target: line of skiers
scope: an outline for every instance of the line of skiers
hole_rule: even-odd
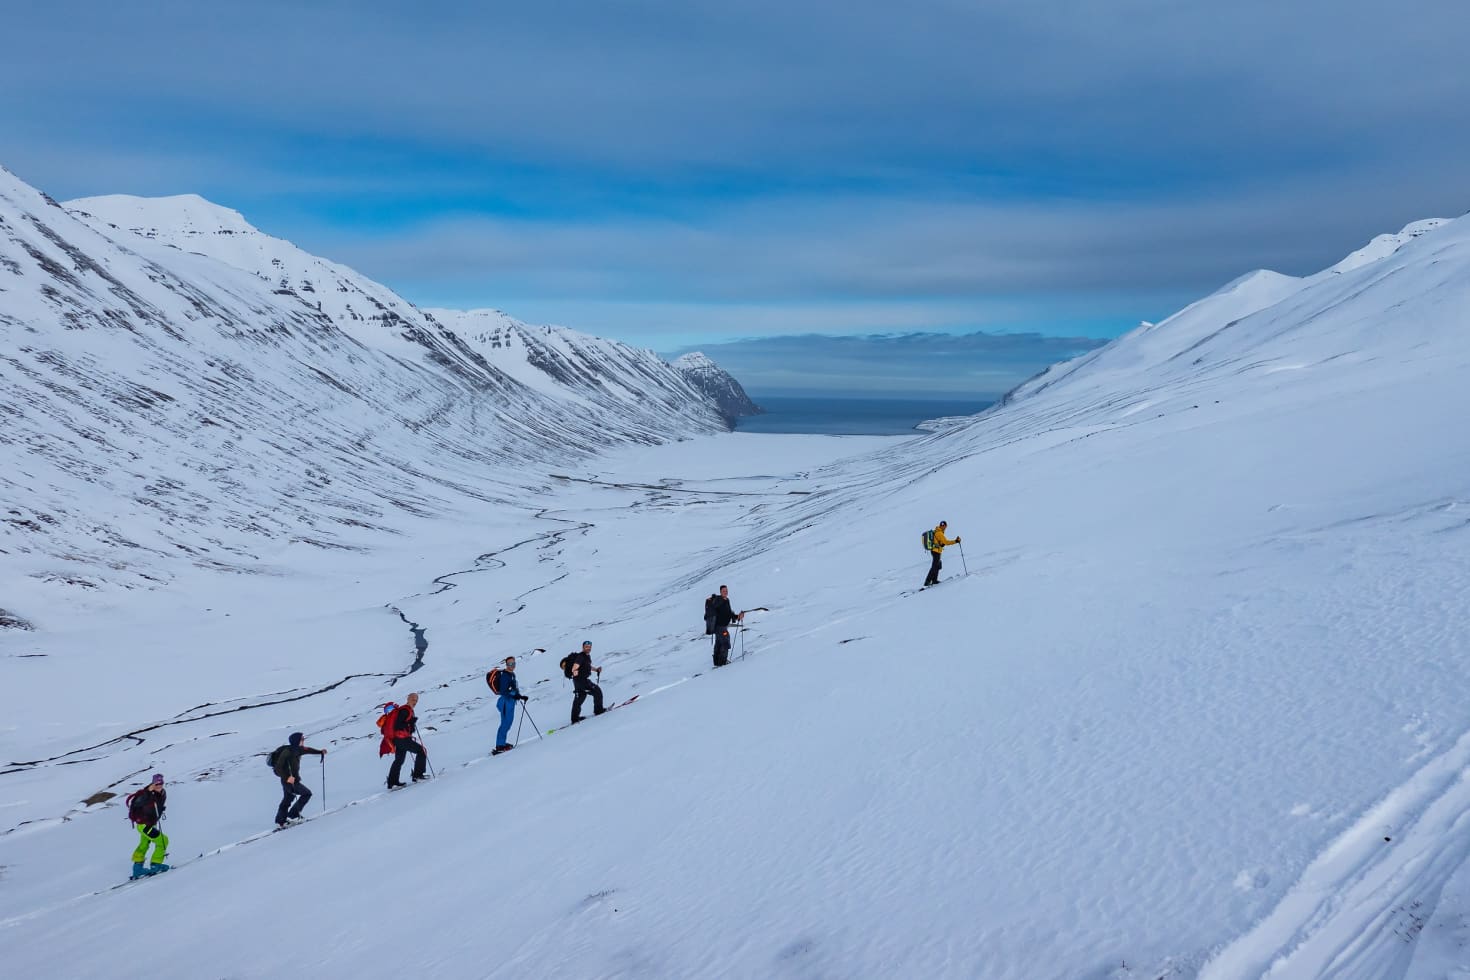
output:
[[[386,703],[377,723],[382,735],[379,756],[393,755],[386,782],[388,790],[408,785],[401,780],[403,763],[410,754],[414,759],[410,778],[415,782],[431,777],[427,751],[418,732],[416,708],[420,695],[411,692],[402,704]],[[127,797],[128,816],[139,832],[139,842],[132,856],[134,879],[168,870],[167,857],[168,837],[159,829],[167,801],[161,772],[145,787]],[[268,763],[281,782],[282,796],[275,813],[275,826],[280,830],[300,821],[313,792],[301,782],[300,764],[302,755],[327,756],[327,750],[306,746],[302,732],[293,732],[286,743],[269,754]],[[606,713],[600,679],[603,667],[592,664],[592,642],[586,639],[580,649],[559,661],[563,675],[574,683],[570,724],[583,722],[582,709],[587,697],[592,697],[594,716]],[[529,700],[520,690],[516,676],[517,658],[507,655],[502,664],[486,674],[487,684],[496,696],[499,721],[492,756],[515,748],[509,739],[517,704]],[[704,611],[706,635],[712,635],[713,667],[728,666],[731,647],[730,627],[742,623],[747,610],[736,612],[731,605],[728,586],[720,585],[719,592],[706,598]],[[946,537],[947,522],[942,521],[923,537],[933,559],[924,586],[937,584],[943,547],[961,540]],[[413,623],[417,654],[421,658],[427,644],[422,629]],[[149,847],[153,850],[151,865],[144,863]]]
[[[140,838],[132,856],[132,879],[167,871],[168,836],[160,830],[167,799],[163,774],[155,773],[148,785],[125,798],[128,815]],[[377,723],[382,734],[379,756],[394,755],[386,780],[389,790],[407,785],[400,778],[407,755],[415,757],[410,777],[416,782],[430,777],[428,754],[417,731],[416,707],[420,695],[411,692],[402,705],[387,703]],[[286,743],[269,754],[268,763],[281,782],[282,794],[275,816],[276,828],[281,829],[300,821],[313,792],[301,782],[300,765],[302,755],[327,756],[327,750],[306,746],[302,732],[293,732]],[[593,664],[591,640],[559,662],[564,676],[574,682],[570,724],[581,723],[583,704],[591,696],[594,716],[606,713],[600,681],[602,667]],[[501,665],[486,673],[487,684],[496,696],[499,719],[493,756],[515,748],[509,740],[516,704],[528,701],[517,685],[515,656],[507,656]],[[713,667],[727,666],[731,647],[730,626],[742,622],[747,611],[735,612],[730,602],[728,585],[720,585],[718,593],[705,599],[705,634],[713,636]],[[943,548],[962,539],[946,537],[947,521],[941,521],[923,536],[924,547],[931,555],[931,564],[923,587],[938,584]],[[410,625],[415,638],[416,659],[421,661],[428,645],[417,623]],[[151,847],[151,861],[145,860]]]

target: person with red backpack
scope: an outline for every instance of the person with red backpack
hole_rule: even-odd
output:
[[[170,866],[164,862],[167,853],[168,837],[161,832],[160,826],[166,806],[166,793],[163,774],[155,773],[148,785],[125,798],[128,811],[128,817],[139,833],[139,842],[132,855],[132,869],[131,880],[167,871]],[[151,845],[152,849],[151,866],[145,867],[144,860]]]
[[[492,755],[498,755],[515,747],[508,742],[508,735],[514,716],[515,706],[518,701],[523,702],[529,699],[520,693],[515,673],[516,661],[515,656],[507,656],[502,667],[494,669],[487,674],[487,683],[498,697],[497,706],[500,717],[500,723]]]
[[[394,753],[394,759],[387,778],[387,788],[392,789],[407,785],[400,780],[402,766],[408,752],[414,754],[415,759],[411,778],[416,782],[426,778],[427,756],[422,744],[413,737],[417,727],[415,708],[419,697],[417,693],[409,693],[404,704],[395,708],[388,713],[386,721],[382,721],[383,740],[380,746],[380,756]]]
[[[300,761],[303,754],[327,755],[327,750],[310,748],[304,745],[304,733],[295,731],[289,737],[287,745],[280,746],[267,758],[271,768],[280,779],[283,793],[275,818],[277,829],[284,829],[289,821],[303,820],[302,813],[313,792],[300,781]]]

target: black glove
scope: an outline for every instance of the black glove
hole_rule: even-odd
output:
[[[516,699],[522,702],[527,702],[529,696],[521,695]]]

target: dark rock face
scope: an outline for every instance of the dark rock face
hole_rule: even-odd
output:
[[[0,629],[7,629],[33,630],[34,628],[32,624],[23,618],[4,609],[0,609]]]
[[[680,357],[672,363],[682,373],[692,387],[704,394],[719,410],[732,425],[735,419],[761,414],[763,410],[751,400],[736,379],[701,352],[693,352]]]

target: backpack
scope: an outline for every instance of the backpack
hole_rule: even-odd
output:
[[[715,609],[715,605],[719,597],[717,594],[712,594],[705,600],[704,615],[705,635],[713,635],[716,631],[715,624],[716,618]]]
[[[272,751],[268,757],[268,765],[275,774],[284,779],[289,773],[285,771],[286,765],[286,756],[290,749],[290,745],[282,745]]]
[[[572,661],[574,654],[568,654],[566,657],[562,658],[559,665],[563,672],[564,676],[568,679],[573,678],[572,667]]]
[[[130,793],[124,802],[128,805],[128,819],[135,823],[139,823],[147,818],[147,814],[142,813],[147,800],[143,798],[143,790],[138,789]]]
[[[145,790],[141,789],[128,795],[125,800],[127,807],[129,820],[135,824],[147,822],[152,815],[150,801],[144,797]]]
[[[501,695],[500,682],[501,668],[496,667],[490,670],[486,675],[486,680],[487,684],[493,693],[497,695]]]
[[[395,749],[392,730],[389,723],[395,716],[399,706],[392,701],[380,706],[382,710],[380,715],[376,722],[382,736],[380,741],[379,752],[380,756],[391,754]]]
[[[933,551],[935,546],[934,535],[934,531],[932,529],[924,531],[922,537],[924,551]]]

